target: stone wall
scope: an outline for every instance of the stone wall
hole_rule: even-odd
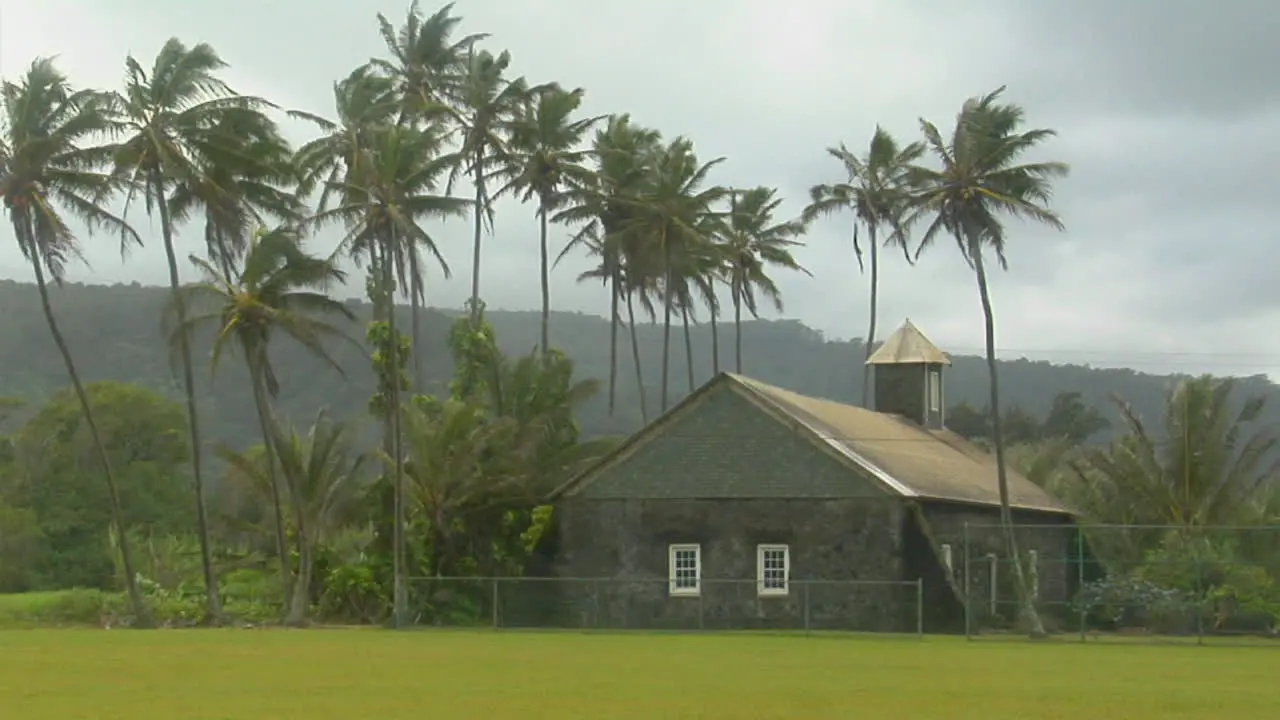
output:
[[[1016,615],[1016,596],[1013,584],[1013,571],[999,524],[999,509],[944,503],[925,503],[923,511],[937,545],[950,544],[952,551],[954,576],[959,587],[963,587],[966,574],[974,621],[983,624],[1009,624]],[[1013,518],[1025,570],[1031,574],[1030,551],[1036,552],[1035,574],[1039,604],[1047,616],[1065,615],[1077,585],[1076,546],[1076,528],[1069,518],[1055,514],[1015,511]],[[996,613],[991,612],[991,585],[990,554],[996,557]]]
[[[905,609],[915,608],[915,588],[902,585],[901,548],[902,506],[892,499],[741,499],[592,499],[567,497],[558,506],[559,553],[555,564],[564,623],[598,627],[646,629],[661,628],[792,628],[903,631]],[[792,585],[785,597],[758,597],[756,582],[758,544],[788,544]],[[702,589],[698,597],[670,596],[668,584],[669,545],[687,543],[701,545]],[[852,581],[890,581],[880,585]]]

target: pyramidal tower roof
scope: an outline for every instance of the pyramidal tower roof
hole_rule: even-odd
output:
[[[951,361],[949,356],[930,341],[908,318],[872,355],[865,363],[869,365],[894,364],[935,364],[950,365]]]

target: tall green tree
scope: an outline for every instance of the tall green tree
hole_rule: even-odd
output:
[[[210,367],[215,374],[227,349],[238,349],[248,369],[252,393],[264,444],[271,458],[277,457],[271,401],[280,393],[280,382],[268,352],[272,338],[284,334],[340,371],[325,345],[326,338],[353,341],[327,319],[333,317],[354,319],[347,307],[327,293],[345,281],[345,273],[338,268],[333,258],[308,255],[297,231],[288,227],[256,232],[233,276],[227,276],[216,264],[195,255],[190,258],[201,272],[202,281],[184,286],[168,311],[173,324],[172,343],[175,347],[188,346],[195,328],[212,327],[215,332]],[[289,622],[300,622],[305,616],[305,592],[290,577],[282,495],[274,461],[266,463],[272,489],[278,547]],[[295,529],[301,534],[307,531],[299,491],[289,473],[284,473],[284,484],[294,512]],[[194,315],[180,314],[181,309],[192,306],[213,308]]]
[[[590,170],[584,165],[590,151],[582,147],[585,136],[602,117],[574,118],[586,91],[579,88],[569,91],[554,84],[540,89],[512,122],[506,162],[496,169],[496,174],[508,181],[495,193],[494,198],[507,194],[517,195],[524,203],[536,199],[539,224],[540,275],[542,310],[540,346],[544,354],[550,350],[550,260],[548,246],[548,226],[550,213],[564,205],[574,190],[587,187],[590,182]]]
[[[1123,493],[1123,505],[1137,512],[1141,524],[1201,527],[1247,524],[1258,517],[1267,500],[1270,485],[1280,474],[1280,464],[1275,451],[1280,445],[1280,433],[1260,422],[1266,399],[1259,395],[1237,402],[1234,379],[1203,376],[1180,380],[1169,394],[1159,428],[1149,428],[1128,403],[1116,398],[1126,434],[1105,448],[1089,448],[1083,464]],[[1082,481],[1097,480],[1090,473],[1080,472]],[[1107,513],[1108,507],[1090,508]]]
[[[386,304],[385,316],[392,344],[398,336],[394,307],[395,279],[403,278],[410,246],[425,246],[443,266],[445,261],[422,226],[423,221],[464,215],[471,205],[467,200],[437,194],[441,178],[457,166],[457,156],[446,152],[444,132],[437,124],[421,129],[405,126],[386,126],[373,133],[371,145],[357,156],[355,165],[336,189],[341,196],[338,206],[318,212],[309,222],[316,225],[339,223],[348,229],[339,251],[353,256],[371,258],[371,280],[382,285],[379,295]],[[387,426],[391,436],[386,446],[394,489],[394,550],[396,623],[406,623],[407,589],[405,582],[406,551],[404,533],[405,505],[402,436],[402,403],[399,382],[391,382]],[[399,378],[399,353],[392,353],[393,367],[387,369],[391,377]]]
[[[458,112],[467,58],[477,42],[485,38],[486,34],[473,34],[454,39],[462,18],[452,14],[453,3],[446,4],[433,14],[424,18],[415,0],[410,5],[403,24],[397,27],[382,14],[378,14],[379,30],[389,57],[372,59],[369,68],[389,83],[396,110],[395,124],[422,129],[432,126],[459,128],[462,116]],[[406,290],[410,301],[413,374],[414,384],[421,392],[425,387],[423,357],[425,353],[421,337],[420,307],[426,303],[426,268],[418,251],[411,246],[406,256],[406,271],[399,281]],[[451,277],[447,266],[443,266],[443,278]]]
[[[664,413],[668,406],[671,315],[677,304],[682,280],[678,273],[682,260],[698,252],[698,248],[711,242],[700,219],[712,210],[713,205],[727,194],[725,188],[708,184],[709,172],[724,159],[720,157],[702,164],[697,157],[691,140],[677,137],[658,153],[636,196],[627,200],[634,212],[623,232],[644,248],[628,261],[648,276],[660,279],[663,309],[663,354],[661,408]]]
[[[0,497],[32,512],[44,542],[26,569],[39,590],[75,587],[110,587],[125,572],[116,572],[112,539],[120,539],[113,519],[111,494],[99,478],[93,436],[73,388],[61,389],[13,434],[13,472],[8,482],[0,476]],[[194,514],[190,498],[190,478],[184,470],[189,460],[184,408],[152,390],[132,384],[102,381],[86,383],[85,390],[95,411],[96,427],[110,457],[125,526],[135,531],[144,528],[156,533],[184,533],[190,530]]]
[[[975,272],[985,324],[985,342],[989,381],[992,435],[996,462],[1002,524],[1023,611],[1034,636],[1046,634],[1029,592],[1012,523],[1000,409],[994,314],[989,290],[985,259],[987,252],[994,255],[1002,269],[1007,267],[1005,217],[1027,219],[1062,230],[1062,219],[1048,207],[1055,179],[1067,175],[1068,165],[1060,162],[1020,162],[1028,151],[1035,149],[1057,134],[1051,129],[1024,129],[1025,112],[1019,105],[1001,102],[1002,87],[986,95],[969,99],[963,104],[950,137],[945,140],[936,126],[923,118],[920,122],[924,139],[937,166],[912,165],[908,170],[908,182],[914,190],[905,224],[926,223],[915,255],[929,248],[944,234],[952,237],[967,265]]]
[[[277,465],[295,494],[295,533],[298,550],[298,568],[286,623],[296,625],[306,623],[311,598],[316,548],[353,521],[367,488],[361,473],[366,456],[356,451],[354,426],[333,420],[325,410],[321,410],[306,433],[288,425],[275,422],[272,428],[272,450],[275,454],[270,463],[264,448],[254,448],[238,453],[223,451],[222,457],[256,489],[264,500],[269,499],[273,485],[270,467]]]
[[[175,37],[164,43],[148,72],[133,56],[126,57],[124,90],[112,94],[115,131],[123,140],[113,148],[116,176],[129,187],[129,199],[141,192],[147,213],[158,213],[172,295],[179,324],[187,313],[180,300],[181,281],[175,244],[176,225],[169,201],[169,194],[183,184],[189,189],[199,188],[205,206],[219,211],[245,204],[232,199],[232,190],[215,184],[218,173],[208,175],[209,162],[230,162],[238,168],[227,172],[254,174],[255,158],[245,155],[245,141],[235,131],[249,124],[265,129],[271,125],[266,119],[237,120],[229,116],[241,114],[255,115],[269,106],[264,100],[237,95],[217,74],[228,66],[211,46],[202,43],[189,47]],[[188,411],[199,530],[210,614],[216,619],[220,613],[209,544],[199,418],[190,348],[183,335],[177,347]],[[230,248],[229,223],[222,222],[219,248]]]
[[[792,250],[804,244],[795,239],[803,234],[804,227],[801,223],[775,220],[776,213],[783,200],[777,196],[776,188],[759,187],[731,194],[731,206],[720,235],[724,274],[729,286],[734,312],[735,338],[735,368],[737,373],[743,373],[742,342],[742,312],[744,308],[754,317],[758,317],[758,296],[765,297],[780,313],[783,308],[781,294],[768,272],[772,268],[794,270],[810,275],[793,257]]]
[[[148,625],[151,618],[137,583],[129,543],[123,539],[127,531],[116,480],[90,401],[49,300],[48,279],[61,283],[67,261],[81,258],[80,244],[66,220],[69,214],[93,229],[104,229],[120,235],[123,247],[141,242],[137,234],[123,219],[102,207],[100,201],[118,187],[112,175],[101,171],[109,155],[92,143],[115,129],[108,98],[99,92],[74,89],[49,57],[35,60],[19,82],[3,81],[3,115],[0,128],[0,191],[22,255],[32,266],[44,318],[73,386],[103,472],[114,525],[122,540],[119,547],[128,595],[138,623]]]
[[[523,76],[511,79],[505,76],[511,61],[511,55],[505,51],[496,56],[487,51],[472,51],[468,55],[458,91],[455,114],[462,136],[455,174],[464,173],[470,177],[474,187],[474,234],[470,307],[474,320],[480,306],[481,251],[485,224],[492,225],[492,198],[485,182],[494,169],[509,163],[509,138],[513,123],[522,114],[530,96],[530,90]]]
[[[917,141],[901,147],[887,131],[877,125],[867,152],[861,158],[842,144],[827,150],[828,154],[840,161],[847,175],[844,183],[814,185],[810,191],[810,200],[801,217],[808,223],[820,217],[848,211],[854,215],[853,234],[854,249],[860,270],[864,269],[862,248],[859,242],[859,226],[865,227],[869,236],[870,296],[868,329],[865,344],[865,360],[869,360],[875,348],[878,315],[879,267],[879,234],[882,229],[890,231],[885,243],[899,246],[911,263],[907,240],[900,223],[905,209],[907,194],[905,179],[908,169],[924,153],[924,144]],[[862,405],[869,408],[872,366],[863,362]]]
[[[646,396],[635,324],[634,300],[647,300],[635,244],[623,232],[636,212],[632,198],[636,197],[660,146],[660,135],[657,131],[634,124],[628,114],[609,116],[605,127],[596,131],[591,152],[595,165],[583,186],[574,189],[567,207],[556,215],[552,220],[581,226],[579,230],[558,256],[557,263],[569,253],[581,249],[599,260],[597,266],[584,274],[579,280],[600,280],[610,291],[610,361],[608,403],[610,415],[614,412],[616,405],[618,331],[621,320],[621,302],[626,301],[635,375],[642,417],[647,424],[648,417]]]

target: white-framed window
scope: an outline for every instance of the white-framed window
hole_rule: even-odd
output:
[[[928,384],[929,408],[931,412],[940,412],[942,403],[941,392],[941,371],[937,370],[930,370],[928,376]]]
[[[789,554],[789,547],[784,544],[762,544],[757,546],[757,564],[758,596],[778,596],[787,595],[789,591],[789,573],[790,569]]]
[[[696,544],[671,544],[669,548],[669,595],[697,596],[700,592],[701,568],[700,545]]]
[[[1033,600],[1038,600],[1040,592],[1039,571],[1039,563],[1038,552],[1035,550],[1028,550],[1029,583],[1031,596]]]
[[[953,564],[953,550],[951,544],[942,544],[941,547],[942,562],[946,571],[949,575],[954,573]]]

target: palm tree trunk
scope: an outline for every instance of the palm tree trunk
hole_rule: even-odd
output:
[[[483,228],[483,212],[484,184],[481,163],[483,156],[483,147],[476,151],[475,160],[474,231],[471,304],[471,319],[473,323],[477,322],[479,317],[481,249]]]
[[[610,362],[609,385],[608,411],[610,418],[614,415],[616,403],[616,388],[618,357],[618,337],[620,280],[617,272],[615,269],[610,280],[611,297],[610,324]]]
[[[628,292],[627,297],[628,322],[630,334],[635,374],[639,398],[639,403],[642,416],[642,422],[647,425],[648,419],[646,392],[642,374],[642,368],[633,303],[633,293]]]
[[[689,323],[688,308],[682,308],[682,315],[683,333],[686,355],[687,376],[689,393],[693,393],[696,384],[693,361],[693,356],[692,341]]]
[[[407,613],[407,544],[405,534],[405,497],[401,419],[401,368],[395,304],[394,277],[392,263],[395,232],[393,227],[387,239],[388,246],[384,252],[383,263],[383,277],[387,290],[387,296],[390,300],[387,317],[390,340],[389,371],[391,378],[389,386],[390,406],[388,410],[390,418],[394,492],[393,563],[393,611],[395,628],[404,627]],[[479,235],[477,234],[476,254],[477,270],[479,259]],[[478,269],[472,280],[478,283]],[[478,291],[478,285],[473,285],[473,293]],[[478,303],[473,305],[473,311],[478,308]]]
[[[742,322],[741,313],[742,299],[739,285],[735,283],[733,290],[735,337],[735,367],[738,374],[743,374],[742,349]]]
[[[213,566],[203,478],[202,453],[198,411],[195,394],[193,366],[189,337],[183,331],[178,339],[187,414],[198,532],[201,552],[202,570],[206,588],[206,604],[209,622],[216,624],[221,623],[222,613],[219,589]],[[186,319],[185,303],[180,292],[180,279],[173,239],[172,223],[159,172],[152,172],[149,178],[150,190],[160,216],[163,243],[167,261],[172,301],[175,303],[176,321],[181,328]]]
[[[540,225],[540,266],[542,307],[541,324],[541,346],[542,354],[546,355],[549,350],[549,323],[550,301],[549,277],[548,242],[547,198],[543,198],[540,203],[539,213]]]
[[[285,528],[283,504],[276,467],[277,456],[271,426],[270,410],[267,404],[263,364],[259,353],[266,351],[254,348],[245,348],[245,355],[250,377],[251,388],[264,446],[264,457],[271,493],[274,517],[277,552],[281,564],[282,600],[287,617],[292,604],[293,585],[291,581],[291,573],[289,550]]]
[[[709,309],[710,315],[710,325],[712,337],[713,374],[717,376],[720,372],[720,364],[718,334],[718,308],[713,306]]]
[[[28,224],[26,231],[27,246],[31,249],[31,259],[42,308],[50,333],[62,358],[80,405],[95,451],[102,466],[108,491],[112,522],[119,540],[119,549],[124,576],[124,581],[137,627],[152,627],[153,620],[139,588],[118,488],[107,451],[103,443],[90,400],[77,371],[69,349],[58,325],[50,302],[42,265],[42,259]]]
[[[871,396],[872,366],[867,363],[873,353],[876,335],[878,311],[878,255],[877,228],[874,223],[869,225],[870,257],[870,313],[867,336],[865,344],[862,384],[862,407],[871,409],[869,402]]]
[[[422,361],[423,347],[421,340],[421,333],[420,310],[425,301],[424,283],[418,261],[416,252],[408,252],[410,276],[411,342],[411,355],[413,366],[413,388],[420,393],[426,392]]]
[[[1014,529],[1010,504],[1004,444],[1001,425],[995,343],[994,317],[982,255],[982,249],[972,242],[970,252],[976,272],[985,322],[986,359],[988,368],[993,442],[997,472],[1001,524],[1004,532],[1007,551],[1012,561],[1016,590],[1022,613],[1028,625],[1028,632],[1034,638],[1046,637],[1047,633],[1035,607],[1027,585]]]
[[[672,303],[672,279],[673,275],[670,250],[667,244],[667,238],[665,228],[662,235],[664,284],[663,293],[664,314],[661,382],[660,400],[661,412],[665,413],[668,407],[669,370],[670,331]]]

